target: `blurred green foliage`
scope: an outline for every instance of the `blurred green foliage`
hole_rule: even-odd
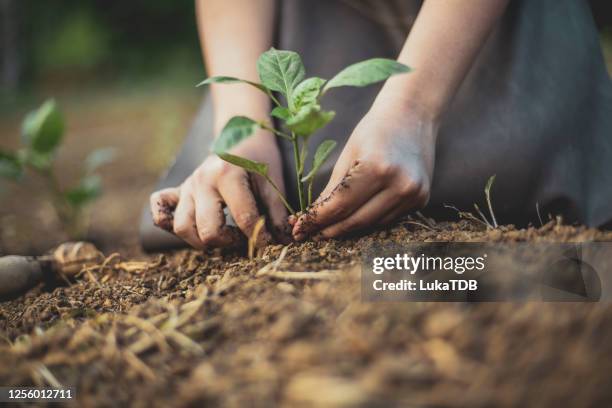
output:
[[[150,76],[158,76],[170,73],[200,70],[201,65],[193,1],[143,0],[55,0],[51,1],[21,0],[12,0],[20,53],[20,87],[33,85],[49,76],[56,80],[76,74],[96,75],[101,79],[145,79]]]
[[[22,181],[27,169],[36,174],[44,180],[53,205],[59,220],[70,237],[76,239],[80,238],[86,233],[87,219],[84,211],[87,205],[99,197],[102,191],[101,177],[95,172],[102,166],[111,162],[115,155],[114,148],[105,148],[94,150],[85,160],[81,176],[77,184],[68,188],[62,188],[55,172],[54,165],[56,153],[62,142],[65,126],[63,116],[54,100],[47,100],[38,108],[27,114],[22,123],[22,147],[15,151],[0,150],[0,178],[15,182]]]
[[[65,22],[57,26],[56,30],[50,30],[49,36],[35,38],[34,58],[37,66],[40,70],[49,69],[74,68],[94,68],[109,58],[111,51],[111,38],[108,30],[97,21],[90,11],[84,10],[76,10],[73,15],[65,16]]]

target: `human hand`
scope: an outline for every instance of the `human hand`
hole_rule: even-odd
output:
[[[258,236],[257,244],[262,245],[277,240],[283,240],[283,236],[288,234],[289,230],[286,219],[287,211],[276,193],[264,179],[222,160],[215,155],[211,155],[178,187],[161,190],[151,195],[150,203],[154,224],[173,233],[195,248],[235,246],[246,237],[250,237],[257,222],[261,215],[266,215],[270,222],[264,226]],[[253,160],[267,163],[269,167],[269,176],[284,193],[281,156],[273,135],[263,130],[236,146],[231,153]],[[225,226],[224,206],[227,206],[238,227]],[[273,233],[269,232],[268,225],[273,227]]]
[[[374,106],[353,131],[336,164],[329,182],[319,197],[307,211],[297,218],[293,217],[289,220],[293,227],[293,236],[297,241],[318,232],[325,238],[337,237],[367,227],[387,224],[412,209],[422,207],[428,202],[433,170],[436,138],[438,126],[436,121],[414,110],[398,109],[384,109]]]

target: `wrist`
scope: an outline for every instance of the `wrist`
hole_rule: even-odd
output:
[[[265,94],[249,85],[239,84],[234,84],[221,88],[211,88],[214,108],[213,124],[216,138],[223,128],[232,117],[239,116],[244,116],[257,121],[266,121],[270,122],[269,116],[270,110],[270,102]]]
[[[410,77],[414,73],[410,73],[402,77],[400,76],[391,78],[387,81],[379,93],[373,105],[373,109],[379,109],[396,111],[404,114],[407,112],[423,121],[430,122],[437,125],[442,115],[446,108],[447,103],[446,98],[442,96],[436,91],[423,86],[419,86],[418,81]]]
[[[431,110],[429,106],[423,104],[420,100],[393,93],[395,94],[379,94],[369,111],[368,115],[378,121],[382,121],[388,123],[393,123],[401,128],[410,129],[416,126],[420,128],[432,130],[422,134],[431,134],[435,138],[439,125],[440,114],[437,113],[438,111]],[[421,134],[421,132],[416,133]]]

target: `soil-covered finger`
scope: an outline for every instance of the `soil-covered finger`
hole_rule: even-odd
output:
[[[346,218],[368,201],[382,189],[383,183],[376,175],[369,171],[368,166],[356,162],[344,178],[338,184],[328,196],[319,199],[307,210],[305,214],[301,215],[293,227],[293,235],[295,239],[300,240],[304,238],[309,234],[319,231],[327,226],[340,221]]]
[[[195,213],[195,204],[191,189],[186,188],[182,188],[179,201],[175,210],[173,230],[175,234],[194,248],[199,249],[205,248],[203,244],[199,238],[196,224]]]
[[[173,229],[174,213],[179,200],[179,188],[169,188],[153,193],[150,197],[150,206],[153,223],[157,226],[172,233]]]
[[[194,186],[194,190],[193,197],[195,205],[195,217],[198,237],[203,246],[210,247],[233,247],[239,245],[241,241],[239,231],[235,228],[231,228],[225,225],[225,215],[223,210],[224,206],[221,196],[213,189],[208,186]]]
[[[389,211],[395,208],[401,199],[392,189],[387,189],[380,192],[362,206],[356,211],[348,217],[321,230],[321,236],[325,238],[333,238],[364,229],[376,225],[387,215]]]
[[[246,237],[250,238],[258,221],[262,216],[256,200],[252,190],[252,185],[248,173],[241,171],[235,173],[221,181],[218,186],[218,190],[237,225]],[[272,236],[265,225],[264,225],[259,232],[257,239],[257,246],[267,245],[273,241]]]

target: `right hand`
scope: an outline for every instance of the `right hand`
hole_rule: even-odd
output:
[[[276,241],[285,241],[291,232],[287,222],[287,211],[274,189],[261,177],[222,160],[215,155],[210,155],[203,162],[180,186],[158,191],[151,195],[150,202],[153,220],[156,226],[172,232],[193,247],[199,249],[210,247],[224,247],[233,246],[251,236],[256,223],[262,215],[267,217],[266,224],[258,235],[257,244],[263,245]],[[230,153],[269,165],[269,176],[284,194],[281,155],[273,134],[262,130],[235,146]],[[225,225],[225,217],[222,209],[227,206],[239,229]]]

